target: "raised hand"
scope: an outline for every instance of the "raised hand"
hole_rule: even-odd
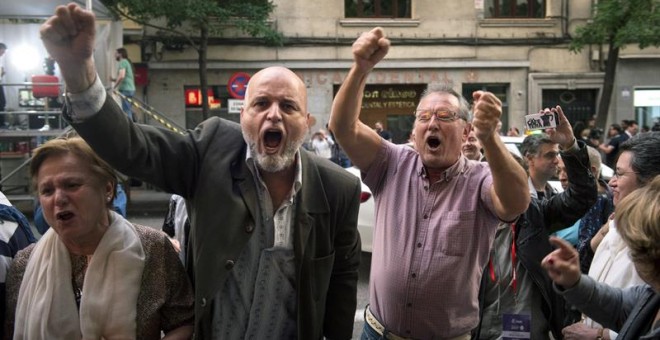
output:
[[[557,143],[564,149],[570,148],[573,144],[575,139],[571,124],[570,123],[563,112],[560,106],[555,106],[557,107],[551,109],[547,109],[539,113],[550,114],[556,114],[558,121],[556,128],[547,129],[546,133],[553,142]]]
[[[96,73],[93,63],[92,55],[94,50],[95,28],[95,17],[93,13],[83,9],[73,3],[66,6],[58,6],[54,15],[47,20],[40,28],[40,34],[44,45],[49,54],[58,64],[67,85],[68,90],[72,92],[79,92],[89,87],[95,79]]]
[[[484,144],[490,141],[493,135],[497,134],[497,130],[502,112],[502,103],[495,95],[489,92],[479,91],[474,91],[473,96],[474,101],[472,125],[474,129],[476,137]]]
[[[352,50],[355,63],[355,68],[359,73],[364,74],[369,73],[377,63],[383,59],[388,52],[390,44],[383,31],[379,26],[370,31],[362,34],[352,45]]]
[[[549,242],[557,248],[543,259],[541,264],[546,270],[551,279],[557,284],[565,288],[570,288],[577,284],[581,276],[578,252],[567,242],[559,238],[552,236]]]

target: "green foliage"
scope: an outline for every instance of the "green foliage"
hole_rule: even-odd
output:
[[[628,44],[638,44],[640,48],[652,46],[660,46],[660,0],[599,0],[594,9],[593,20],[577,29],[570,46],[571,51],[579,52],[585,45],[594,44],[611,44],[616,48],[621,48]]]
[[[116,15],[134,20],[139,23],[154,25],[155,20],[164,20],[164,25],[170,32],[189,37],[193,36],[203,28],[207,29],[212,34],[221,34],[223,30],[232,27],[236,28],[254,37],[262,37],[270,44],[280,44],[282,39],[280,34],[271,28],[268,22],[268,18],[274,7],[272,0],[100,0],[104,5]],[[186,27],[191,28],[197,32],[186,31]]]

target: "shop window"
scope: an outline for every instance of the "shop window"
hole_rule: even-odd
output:
[[[411,0],[345,0],[345,18],[411,18]]]
[[[545,0],[485,0],[485,16],[488,18],[545,18]]]
[[[412,129],[412,125],[415,119],[414,112],[418,104],[423,93],[427,89],[427,84],[367,84],[363,94],[361,111],[359,116],[361,121],[368,126],[373,128],[376,122],[381,122],[386,130],[390,132],[392,136],[392,141],[396,144],[407,143]],[[334,95],[336,95],[340,85],[334,85]]]
[[[645,126],[648,127],[654,131],[660,131],[660,89],[638,89],[634,90],[634,100],[635,118],[639,124],[640,128]]]
[[[209,105],[209,116],[217,116],[231,121],[240,122],[240,117],[239,112],[230,110],[229,101],[231,99],[226,86],[218,85],[209,85],[207,90]],[[190,130],[194,128],[203,121],[203,117],[201,101],[202,99],[199,85],[184,85],[184,101],[186,110],[185,117],[185,128]]]

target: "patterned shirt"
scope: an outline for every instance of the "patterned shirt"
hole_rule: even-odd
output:
[[[577,248],[580,258],[580,265],[582,273],[587,274],[591,265],[593,259],[594,253],[591,247],[591,241],[594,236],[602,227],[606,223],[609,216],[614,210],[611,191],[606,183],[605,186],[607,191],[599,195],[596,202],[579,222],[579,232]]]
[[[213,308],[213,339],[296,339],[297,323],[295,268],[295,260],[293,246],[293,224],[295,220],[296,197],[302,185],[302,171],[300,153],[296,153],[296,167],[294,181],[290,194],[279,207],[274,207],[268,190],[259,173],[254,160],[248,148],[246,161],[256,184],[259,203],[260,220],[255,222],[255,231],[240,255],[221,290],[217,294],[216,301],[222,301]]]
[[[401,336],[423,339],[433,339],[453,337],[469,333],[478,323],[478,293],[483,269],[487,263],[498,223],[490,193],[493,180],[487,163],[469,161],[462,155],[458,161],[444,172],[442,178],[435,183],[430,183],[421,159],[416,151],[406,146],[384,142],[375,161],[364,175],[364,181],[374,193],[376,214],[370,281],[370,309],[388,330]]]

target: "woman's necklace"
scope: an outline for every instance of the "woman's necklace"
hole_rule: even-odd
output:
[[[74,274],[72,272],[72,283],[75,301],[78,309],[79,311],[80,307],[80,306],[82,294],[82,288],[77,285]]]
[[[75,300],[78,310],[80,309],[80,305],[82,296],[82,287],[83,286],[79,287],[76,281],[76,273],[78,272],[77,267],[72,265],[72,272],[71,277],[74,296]],[[91,260],[92,255],[87,255],[80,258],[79,260],[83,262],[81,270],[83,277],[88,265]]]

